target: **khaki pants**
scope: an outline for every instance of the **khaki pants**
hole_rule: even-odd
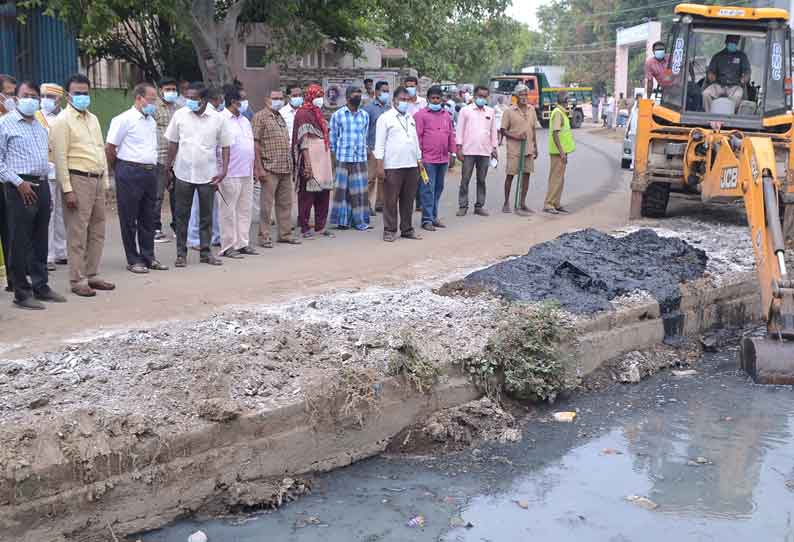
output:
[[[260,208],[260,226],[259,235],[260,241],[270,240],[270,227],[274,203],[278,232],[278,240],[289,239],[291,235],[291,212],[293,200],[293,186],[291,174],[276,174],[267,172],[265,182],[261,185]]]
[[[64,204],[64,217],[67,233],[67,249],[70,273],[70,282],[73,287],[98,279],[99,274],[98,270],[104,247],[106,218],[105,211],[106,193],[103,179],[70,174],[70,178],[73,191],[77,199],[77,209],[70,209]]]
[[[221,200],[219,204],[219,212],[221,243],[221,253],[230,250],[239,250],[249,246],[249,232],[251,224],[251,216],[253,185],[253,178],[249,177],[228,177],[219,185],[219,189],[225,201]]]
[[[377,162],[372,151],[368,151],[367,163],[368,169],[368,198],[370,207],[373,211],[378,208],[383,208],[384,202],[384,179],[377,177]]]
[[[544,209],[556,209],[561,207],[561,197],[564,185],[564,180],[566,165],[558,154],[551,154],[550,159],[548,186],[547,193],[544,204]]]
[[[710,112],[712,100],[721,97],[728,97],[734,102],[734,111],[737,110],[743,97],[743,89],[741,85],[731,86],[725,86],[715,83],[713,83],[706,88],[702,94],[705,112]]]

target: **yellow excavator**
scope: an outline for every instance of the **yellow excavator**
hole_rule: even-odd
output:
[[[671,192],[708,202],[744,201],[760,285],[763,318],[767,327],[765,336],[744,335],[740,350],[740,364],[758,383],[794,384],[794,283],[786,267],[782,217],[787,204],[794,212],[794,117],[792,110],[791,40],[786,9],[678,4],[668,39],[664,67],[654,98],[639,101],[630,218],[664,217]]]

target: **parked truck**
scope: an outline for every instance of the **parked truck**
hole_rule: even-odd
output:
[[[558,91],[568,91],[569,99],[567,106],[572,128],[579,128],[582,124],[585,117],[583,106],[590,103],[592,98],[592,87],[571,86],[565,87],[551,87],[545,74],[541,72],[531,72],[527,73],[506,73],[502,75],[492,77],[490,87],[495,104],[505,107],[513,103],[512,92],[520,82],[527,86],[529,90],[529,102],[535,109],[542,127],[547,128],[552,111],[556,104]]]

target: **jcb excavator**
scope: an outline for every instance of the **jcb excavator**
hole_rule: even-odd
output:
[[[787,12],[781,9],[678,4],[666,48],[665,69],[659,81],[660,99],[644,99],[639,102],[635,154],[635,169],[632,183],[631,218],[664,216],[671,191],[709,202],[743,201],[749,223],[761,293],[763,317],[767,325],[766,336],[745,335],[742,340],[740,355],[742,367],[759,383],[794,384],[794,282],[786,267],[784,238],[780,221],[786,204],[794,212],[794,115],[791,111],[791,46]]]

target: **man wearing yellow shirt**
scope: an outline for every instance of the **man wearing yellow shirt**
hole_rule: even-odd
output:
[[[68,105],[58,116],[50,131],[50,142],[57,178],[63,190],[64,216],[67,232],[67,248],[71,289],[74,294],[84,297],[94,297],[97,290],[114,290],[116,285],[100,279],[99,266],[103,251],[105,235],[105,204],[109,181],[103,138],[97,117],[88,111],[90,104],[90,82],[87,77],[77,74],[69,78],[66,87]]]

